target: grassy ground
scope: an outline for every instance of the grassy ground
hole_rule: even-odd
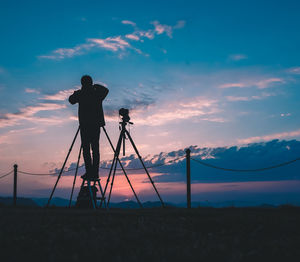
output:
[[[222,209],[200,208],[190,210],[180,209],[111,210],[107,211],[101,210],[51,209],[0,208],[0,253],[1,261],[109,261],[273,261],[279,261],[283,259],[287,261],[300,261],[300,208],[283,207],[274,209],[250,208],[226,208]]]

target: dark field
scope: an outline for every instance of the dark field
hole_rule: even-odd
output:
[[[0,255],[1,261],[123,261],[279,261],[283,259],[287,261],[300,261],[300,208],[287,207],[269,209],[257,208],[226,208],[222,209],[200,208],[190,210],[180,209],[159,209],[94,211],[86,210],[50,209],[0,208]]]

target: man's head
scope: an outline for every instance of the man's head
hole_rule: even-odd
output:
[[[92,76],[87,75],[83,75],[85,76],[82,76],[81,81],[82,86],[85,87],[91,86],[93,85],[93,81],[91,77]]]

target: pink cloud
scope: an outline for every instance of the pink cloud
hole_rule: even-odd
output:
[[[259,136],[251,137],[243,139],[238,139],[238,143],[242,144],[246,144],[263,141],[267,141],[277,139],[282,139],[294,137],[299,137],[300,135],[300,129],[297,130],[288,132],[284,132],[267,135],[263,136]]]
[[[227,83],[225,84],[219,85],[219,88],[228,88],[237,87],[241,88],[246,87],[246,84],[242,83]]]
[[[216,114],[221,111],[218,107],[217,100],[208,99],[203,97],[197,97],[189,99],[185,99],[180,102],[175,102],[149,106],[147,113],[143,110],[135,110],[131,113],[135,123],[142,125],[159,126],[174,121],[179,121],[194,118],[201,121],[222,122],[226,121],[220,117],[216,117]]]
[[[51,95],[46,95],[41,98],[41,99],[48,100],[64,101],[73,93],[74,89],[70,89],[66,90],[63,90],[58,92],[58,93]]]
[[[19,109],[19,112],[15,113],[8,113],[1,115],[0,116],[0,128],[9,126],[13,126],[17,125],[22,121],[24,120],[34,122],[42,122],[50,124],[55,123],[61,122],[62,120],[61,118],[49,117],[41,117],[35,116],[38,112],[45,111],[51,111],[58,110],[66,108],[66,105],[50,103],[40,103],[34,106],[29,106]]]
[[[124,24],[131,25],[135,27],[136,25],[137,24],[129,20],[124,20],[120,22],[122,22],[122,24]]]
[[[226,99],[229,101],[233,101],[231,102],[238,101],[243,101],[260,100],[271,96],[275,96],[275,94],[271,93],[264,93],[266,92],[263,93],[259,95],[247,96],[249,97],[243,96],[226,96]]]
[[[116,52],[116,51],[123,50],[126,48],[128,48],[132,46],[125,40],[120,37],[122,36],[118,36],[116,37],[110,37],[103,39],[88,39],[88,41],[93,43],[100,47]]]
[[[125,35],[125,37],[132,40],[139,41],[140,39],[140,37],[134,34],[129,34]]]
[[[256,80],[258,81],[253,80],[249,80],[241,82],[232,83],[228,83],[222,84],[217,87],[222,88],[231,88],[236,87],[240,88],[249,87],[256,87],[259,89],[263,89],[268,88],[274,86],[274,84],[280,84],[285,83],[285,80],[282,78],[278,78],[272,77],[274,78],[269,78],[261,80]]]
[[[154,26],[155,33],[159,35],[165,33],[171,38],[172,38],[173,28],[172,26],[160,24],[158,21],[153,21],[152,23]]]
[[[136,28],[136,24],[134,22],[127,20],[122,21],[123,24],[132,25],[135,29],[135,31],[129,34],[123,35],[104,38],[92,38],[86,39],[86,42],[82,44],[79,44],[71,48],[59,48],[51,52],[50,54],[38,56],[38,58],[43,59],[61,60],[61,59],[73,57],[77,55],[81,55],[85,53],[89,50],[93,48],[102,48],[110,51],[117,52],[123,51],[126,49],[131,49],[135,51],[140,54],[144,54],[141,50],[134,47],[127,41],[126,42],[125,38],[130,40],[143,42],[144,40],[142,38],[154,39],[155,35],[160,35],[166,33],[172,39],[173,30],[183,28],[185,25],[185,21],[181,20],[177,22],[175,26],[164,25],[159,23],[159,21],[150,22],[152,23],[155,29],[144,30],[140,30]],[[119,54],[118,58],[123,58],[124,52]]]
[[[38,94],[41,92],[35,89],[30,88],[26,88],[25,91],[27,93],[34,93]]]
[[[38,58],[43,59],[61,60],[61,59],[74,57],[74,56],[82,54],[87,50],[92,49],[90,48],[94,47],[94,44],[88,44],[84,43],[76,46],[73,48],[59,48],[53,51],[52,52],[50,55],[44,55],[38,56]]]
[[[265,79],[260,81],[256,83],[256,86],[260,89],[262,89],[270,87],[272,84],[277,83],[277,84],[280,83],[284,83],[285,81],[281,78],[268,78],[270,79]]]
[[[247,97],[235,96],[226,96],[226,99],[229,101],[248,101],[252,100],[251,97]]]

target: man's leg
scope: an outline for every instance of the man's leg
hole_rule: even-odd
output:
[[[99,148],[100,130],[100,126],[95,126],[93,131],[93,136],[91,142],[92,151],[93,155],[93,169],[94,173],[93,174],[95,178],[98,178],[99,176],[99,167],[100,157]]]
[[[83,152],[83,156],[85,164],[86,174],[87,172],[88,176],[91,176],[92,172],[92,164],[90,150],[90,140],[91,142],[90,136],[90,132],[89,128],[82,126],[80,128],[81,139]]]

